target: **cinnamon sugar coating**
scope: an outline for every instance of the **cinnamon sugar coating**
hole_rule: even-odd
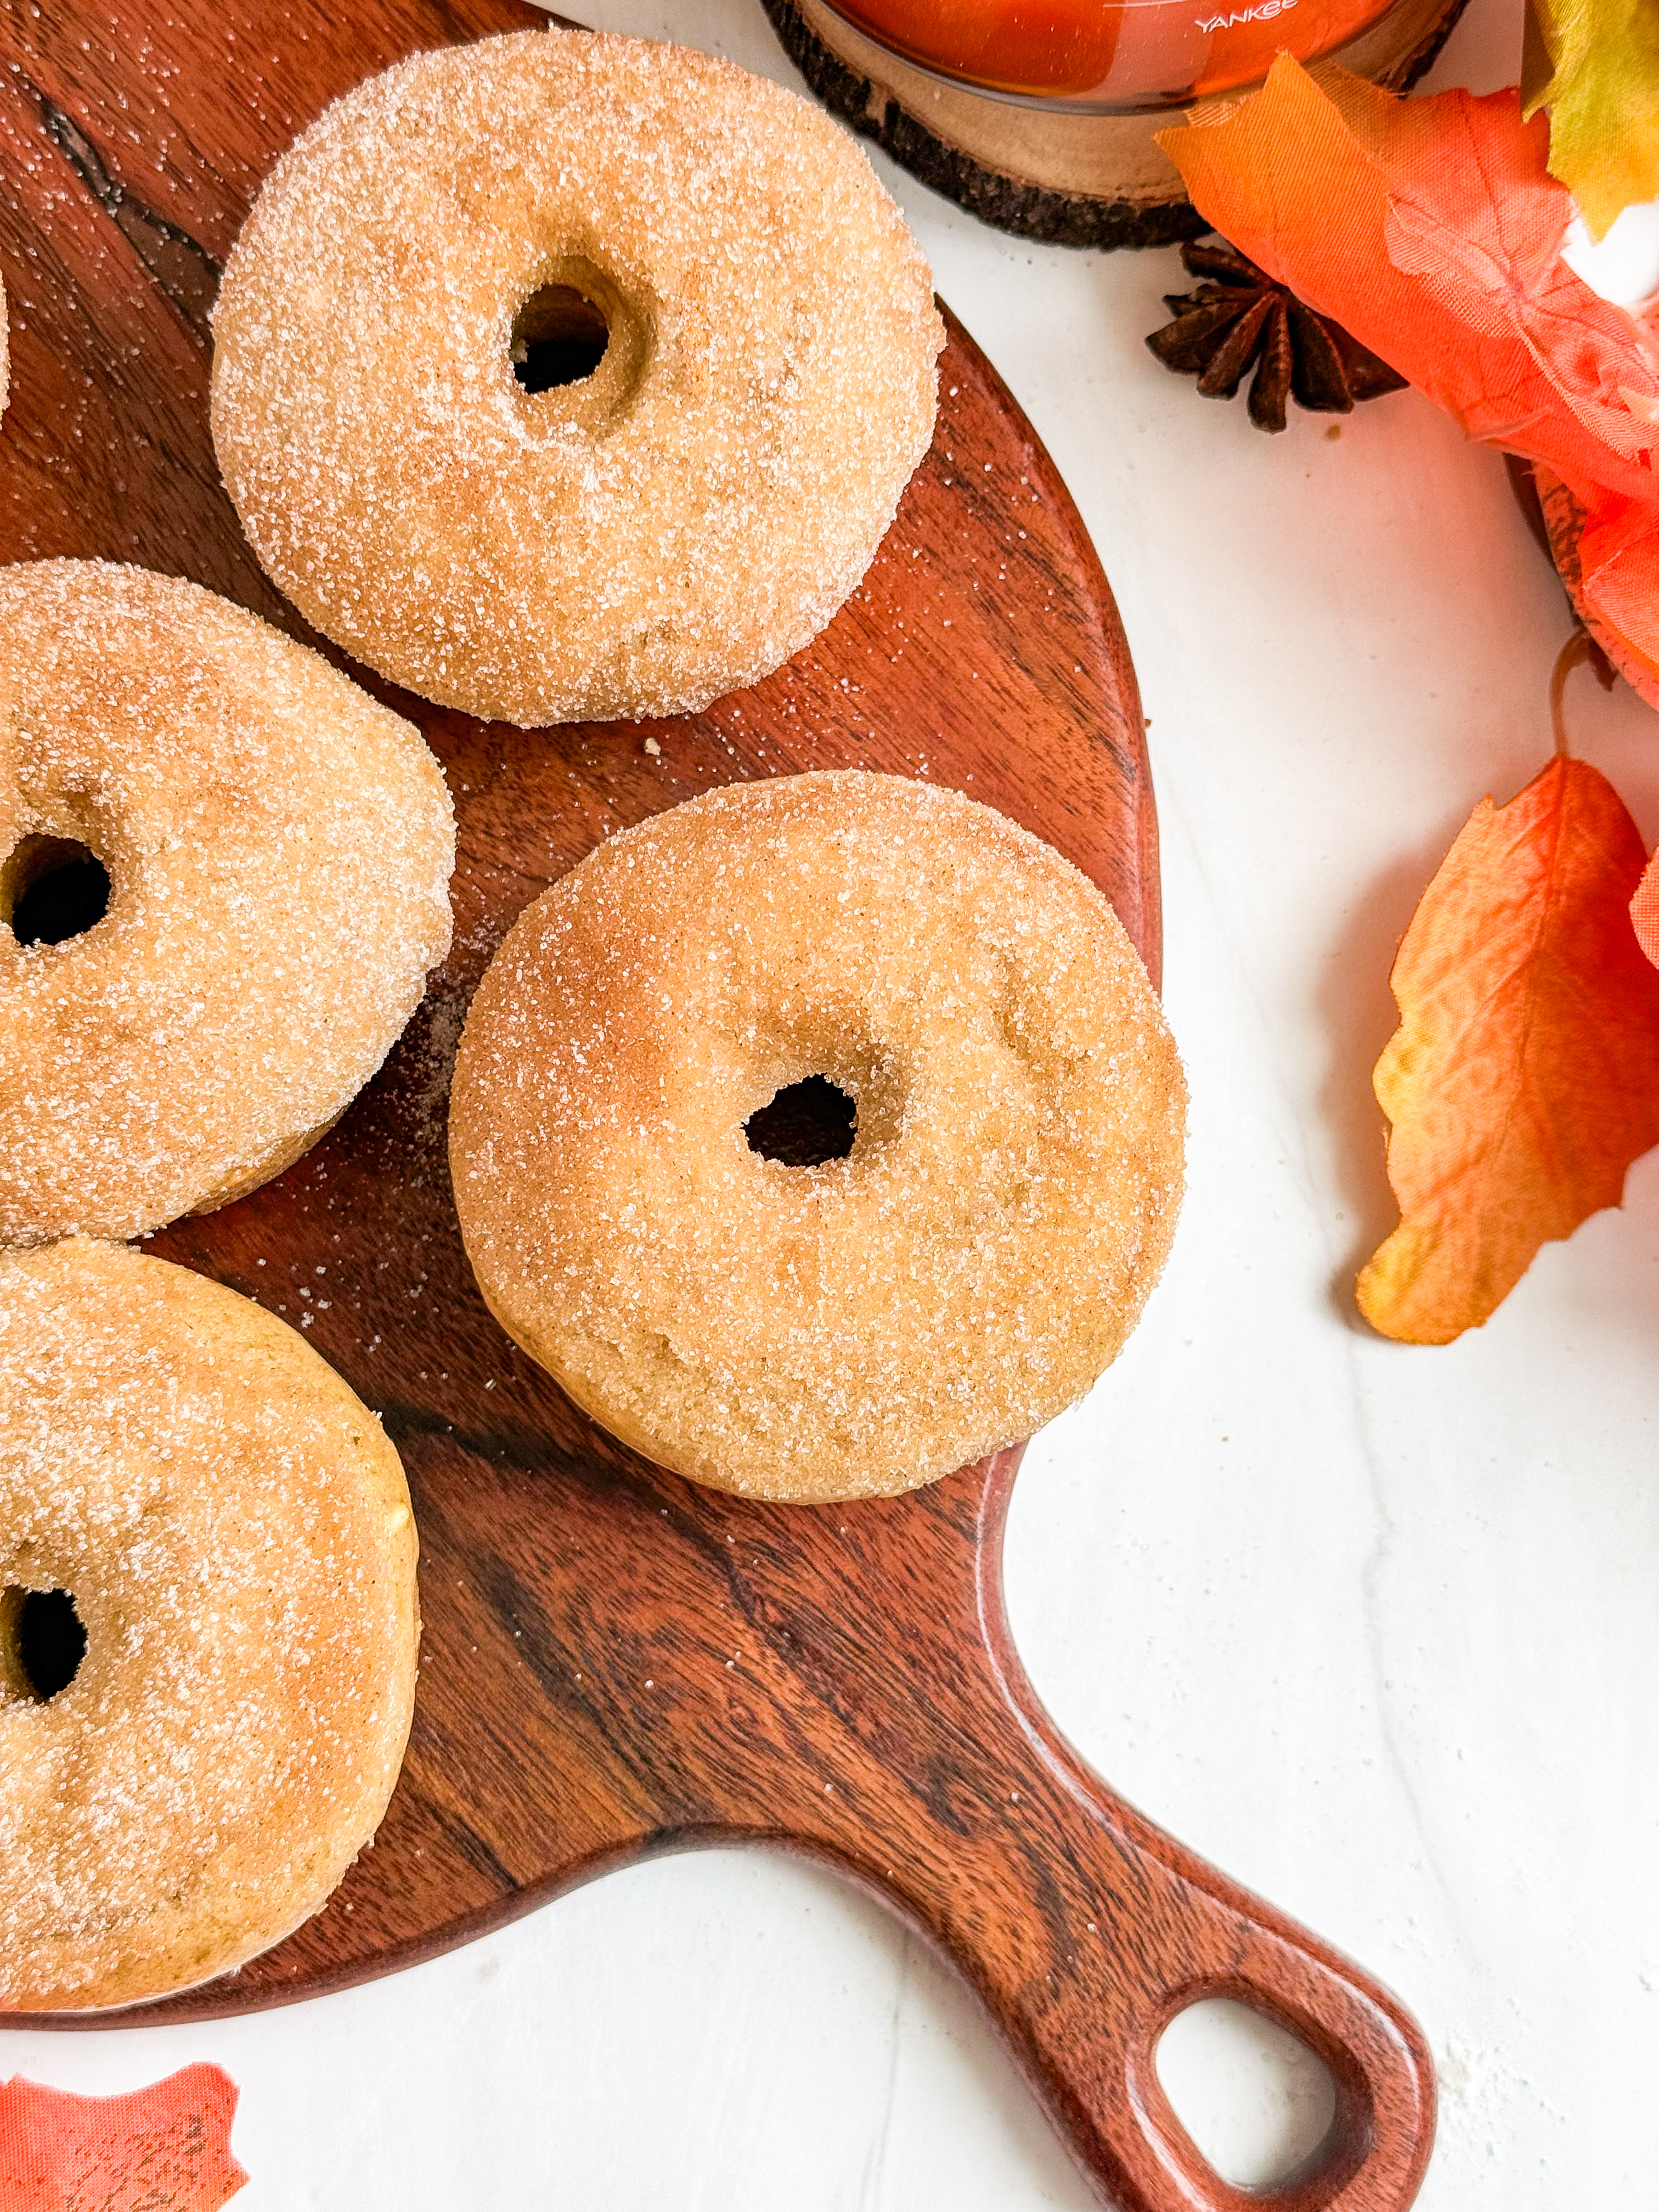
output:
[[[0,1243],[38,1243],[75,1231],[122,1238],[222,1203],[283,1170],[335,1121],[378,1066],[422,996],[425,975],[449,945],[453,816],[442,775],[419,733],[307,650],[230,602],[184,581],[103,562],[53,561],[0,568]],[[108,912],[92,927],[61,943],[21,944],[10,921],[31,878],[74,844],[88,848],[109,874]]]
[[[924,258],[854,140],[813,105],[732,65],[674,46],[547,28],[413,57],[335,102],[272,170],[234,246],[216,309],[211,422],[221,467],[248,537],[270,575],[319,629],[389,678],[447,706],[527,726],[691,711],[771,672],[823,629],[863,574],[933,434],[942,329]],[[610,343],[591,376],[532,394],[515,380],[511,345],[518,311],[544,287],[563,287],[601,310]]]
[[[243,1297],[191,1272],[120,1247],[77,1239],[0,1258],[0,2009],[78,2009],[127,2004],[189,1986],[252,1959],[319,1908],[377,1827],[395,1784],[410,1723],[417,1636],[415,1528],[400,1462],[374,1417],[297,1334]],[[46,1702],[26,1670],[18,1625],[25,1593],[56,1589],[71,1596],[87,1638],[77,1672]]]
[[[1029,1435],[1085,1391],[1120,1349],[1165,1260],[1181,1194],[1185,1086],[1174,1047],[1139,962],[1103,894],[1049,847],[988,807],[906,778],[842,771],[735,784],[680,805],[606,842],[526,910],[496,954],[469,1012],[453,1091],[449,1147],[461,1227],[483,1292],[502,1326],[601,1424],[645,1455],[705,1484],[767,1498],[820,1502],[908,1490]],[[848,1157],[793,1167],[751,1149],[744,1124],[781,1090],[817,1074],[855,1102],[856,1133]]]

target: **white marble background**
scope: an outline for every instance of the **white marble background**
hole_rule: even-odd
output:
[[[1475,800],[1513,794],[1547,754],[1547,681],[1568,614],[1511,501],[1501,464],[1409,392],[1271,439],[1158,366],[1140,342],[1181,276],[1174,252],[1112,257],[1022,245],[981,228],[884,164],[950,300],[1014,388],[1071,483],[1118,595],[1145,695],[1163,827],[1169,1006],[1193,1081],[1190,1189],[1174,1261],[1136,1339],[1089,1401],[1031,1447],[1012,1514],[1008,1567],[1012,1620],[1035,1684],[1085,1753],[1152,1816],[1382,1974],[1425,2021],[1442,2069],[1442,2135],[1421,2203],[1432,2212],[1546,2212],[1650,2205],[1659,2187],[1659,1154],[1632,1171],[1626,1206],[1548,1249],[1491,1324],[1449,1350],[1402,1350],[1370,1336],[1351,1312],[1352,1269],[1392,1224],[1369,1069],[1393,1025],[1388,963],[1421,887]],[[632,2212],[975,2212],[1091,2202],[969,1999],[895,1923],[828,1878],[764,1855],[690,1856],[608,1879],[463,1952],[386,1984],[261,2018],[188,2030],[0,2036],[0,2070],[100,2093],[135,2086],[198,2057],[221,2061],[243,2088],[234,2145],[254,2177],[238,2212],[537,2206]],[[1318,2085],[1223,2021],[1171,2052],[1169,2078],[1200,2136],[1240,2179],[1263,2179],[1316,2107]],[[565,0],[601,27],[677,37],[791,78],[754,0]],[[1613,775],[1651,842],[1659,831],[1659,720],[1578,674],[1569,701],[1577,750]],[[1517,74],[1519,0],[1474,0],[1433,79],[1490,89]]]

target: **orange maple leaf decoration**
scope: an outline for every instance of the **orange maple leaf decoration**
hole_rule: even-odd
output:
[[[1542,463],[1567,485],[1586,515],[1578,551],[1587,609],[1622,642],[1619,665],[1650,702],[1659,706],[1659,384],[1656,325],[1600,299],[1560,258],[1572,201],[1547,169],[1549,132],[1542,114],[1524,124],[1514,89],[1480,98],[1461,90],[1405,101],[1329,64],[1312,74],[1280,55],[1261,90],[1221,116],[1158,133],[1200,213],[1238,249],[1418,386],[1476,437]]]
[[[1545,118],[1523,121],[1515,90],[1479,98],[1460,90],[1407,102],[1328,64],[1312,74],[1281,55],[1261,90],[1218,116],[1158,134],[1201,215],[1234,246],[1388,362],[1479,438],[1526,456],[1565,484],[1584,514],[1577,550],[1583,611],[1634,685],[1659,706],[1659,316],[1637,317],[1596,297],[1561,258],[1571,199],[1548,171]],[[1393,970],[1402,1024],[1376,1069],[1376,1092],[1392,1123],[1388,1161],[1403,1220],[1359,1277],[1359,1304],[1378,1330],[1410,1341],[1446,1342],[1488,1317],[1547,1240],[1566,1237],[1588,1213],[1619,1200],[1629,1161],[1659,1139],[1659,874],[1643,878],[1643,848],[1628,815],[1605,778],[1560,756],[1508,807],[1478,807],[1421,902]]]
[[[1376,1093],[1391,1123],[1387,1165],[1403,1219],[1358,1277],[1358,1304],[1381,1333],[1408,1342],[1444,1343],[1485,1321],[1520,1278],[1543,1242],[1566,1237],[1588,1214],[1620,1201],[1628,1164],[1659,1140],[1659,972],[1642,954],[1630,908],[1645,859],[1638,832],[1611,784],[1588,764],[1559,756],[1503,809],[1486,799],[1474,811],[1425,895],[1401,945],[1390,979],[1402,1018],[1375,1073]]]
[[[135,2094],[106,2098],[83,2096],[15,2077],[0,2084],[0,2207],[6,2212],[216,2212],[249,2179],[229,2149],[228,2137],[239,2093],[222,2069],[206,2063],[192,2065]]]

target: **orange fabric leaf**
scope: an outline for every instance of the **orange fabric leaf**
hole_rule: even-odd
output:
[[[1620,672],[1650,705],[1659,708],[1659,507],[1592,486],[1582,495],[1587,514],[1578,548],[1581,592],[1587,609],[1619,637],[1626,649],[1617,656]]]
[[[1650,704],[1659,708],[1659,661],[1638,649],[1630,631],[1641,627],[1641,613],[1649,592],[1659,598],[1659,515],[1620,514],[1621,502],[1592,487],[1594,503],[1587,508],[1544,464],[1534,464],[1532,475],[1541,501],[1552,552],[1576,613],[1620,675]],[[1596,565],[1600,597],[1593,605],[1585,592],[1585,562]],[[1649,623],[1650,641],[1659,653],[1659,642]]]
[[[1559,757],[1503,809],[1483,799],[1461,832],[1413,915],[1390,975],[1401,1023],[1376,1067],[1376,1094],[1391,1123],[1387,1165],[1403,1219],[1358,1277],[1359,1307],[1381,1334],[1414,1343],[1444,1343],[1485,1321],[1523,1273],[1541,1243],[1566,1237],[1591,1212],[1620,1201],[1628,1164],[1659,1140],[1659,974],[1639,949],[1629,908],[1645,861],[1636,825],[1609,782],[1588,764]]]
[[[228,2137],[239,2093],[222,2069],[203,2063],[131,2094],[104,2098],[83,2096],[15,2077],[0,2084],[0,2205],[7,2212],[216,2212],[249,2179],[231,2152]]]
[[[1340,324],[1459,421],[1470,435],[1547,463],[1591,515],[1582,562],[1584,596],[1595,613],[1630,640],[1639,659],[1659,665],[1659,378],[1651,331],[1627,311],[1601,300],[1559,258],[1571,205],[1567,191],[1547,173],[1548,130],[1542,114],[1524,124],[1515,90],[1480,98],[1459,90],[1407,102],[1329,65],[1314,76],[1281,55],[1262,88],[1224,117],[1158,133],[1204,218],[1268,272]]]

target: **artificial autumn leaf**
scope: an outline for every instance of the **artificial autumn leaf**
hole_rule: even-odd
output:
[[[1620,671],[1649,704],[1659,708],[1659,511],[1645,502],[1630,501],[1613,493],[1594,493],[1586,502],[1585,522],[1577,544],[1580,589],[1586,608],[1624,648],[1615,655]]]
[[[1222,117],[1159,133],[1200,214],[1240,250],[1449,411],[1472,435],[1545,463],[1585,510],[1582,586],[1588,611],[1630,641],[1638,669],[1659,668],[1659,377],[1643,324],[1590,291],[1559,257],[1572,202],[1547,169],[1548,133],[1542,116],[1524,124],[1514,90],[1480,98],[1458,90],[1407,102],[1328,65],[1315,77],[1281,55],[1261,89]]]
[[[1594,768],[1559,755],[1503,809],[1484,799],[1465,825],[1414,914],[1390,975],[1401,1024],[1376,1067],[1376,1094],[1391,1123],[1387,1165],[1403,1219],[1358,1277],[1358,1303],[1382,1334],[1415,1343],[1445,1343],[1488,1318],[1546,1241],[1565,1237],[1588,1214],[1620,1201],[1628,1164],[1659,1140],[1659,974],[1638,948],[1629,908],[1646,856],[1632,818],[1610,784]]]
[[[0,2084],[0,2205],[5,2212],[216,2212],[249,2179],[230,2151],[228,2137],[239,2093],[226,2074],[215,2064],[195,2064],[132,2094],[102,2098],[79,2095],[15,2077]]]
[[[1642,627],[1642,611],[1659,600],[1659,515],[1636,518],[1619,532],[1623,541],[1610,556],[1604,549],[1613,527],[1609,511],[1617,502],[1604,504],[1592,525],[1585,509],[1563,482],[1541,464],[1534,464],[1530,473],[1539,498],[1547,544],[1579,621],[1589,629],[1612,665],[1649,703],[1659,708],[1659,663],[1638,648],[1631,632]],[[1600,562],[1599,604],[1591,605],[1583,589],[1584,559]],[[1647,641],[1659,653],[1659,637]]]
[[[1551,65],[1547,82],[1526,93],[1524,112],[1528,118],[1541,106],[1548,108],[1550,172],[1571,190],[1592,238],[1600,239],[1626,205],[1659,198],[1659,21],[1652,0],[1528,0]]]

